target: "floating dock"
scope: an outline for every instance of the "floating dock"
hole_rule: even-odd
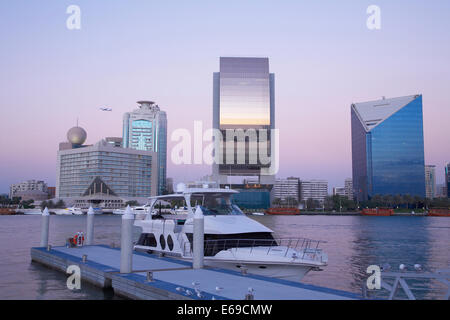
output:
[[[192,263],[168,257],[161,257],[155,254],[133,252],[133,273],[120,273],[120,249],[101,245],[93,245],[73,248],[61,247],[54,247],[50,248],[40,247],[31,248],[31,259],[36,262],[65,273],[69,265],[76,265],[80,267],[82,281],[86,281],[102,288],[112,288],[117,295],[132,299],[143,299],[158,300],[162,299],[187,300],[244,300],[249,291],[249,287],[253,289],[253,296],[255,300],[335,300],[362,299],[359,295],[343,291],[278,279],[249,274],[243,274],[238,271],[214,268],[192,269]],[[147,279],[148,272],[152,273],[152,280]]]

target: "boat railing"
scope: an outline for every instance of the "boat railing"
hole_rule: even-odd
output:
[[[442,269],[435,272],[415,271],[381,272],[380,276],[381,280],[379,289],[368,290],[366,280],[364,282],[362,288],[363,298],[368,299],[409,300],[424,299],[423,296],[430,295],[437,297],[437,299],[450,300],[450,269]]]
[[[326,243],[326,241],[309,239],[307,238],[289,238],[267,239],[246,239],[239,238],[235,239],[224,239],[204,240],[204,256],[213,256],[221,251],[231,249],[233,253],[237,253],[241,250],[248,254],[253,254],[256,248],[264,248],[266,255],[276,252],[277,255],[296,259],[321,260],[322,258],[322,250],[320,247],[321,244]],[[182,244],[184,256],[191,256],[193,250],[191,242],[187,241]],[[258,254],[261,254],[261,250],[258,250]]]

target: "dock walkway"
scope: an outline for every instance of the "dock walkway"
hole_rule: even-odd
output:
[[[168,257],[159,257],[158,255],[133,252],[133,273],[120,274],[120,249],[101,245],[94,245],[75,248],[53,247],[48,252],[47,248],[39,247],[31,249],[31,260],[65,273],[69,265],[76,265],[80,267],[82,280],[87,281],[102,288],[112,288],[116,294],[132,299],[154,299],[243,300],[248,292],[248,288],[253,288],[254,299],[261,300],[335,300],[362,299],[359,295],[343,291],[284,280],[248,274],[244,275],[237,271],[215,268],[193,269],[191,263]],[[153,281],[147,281],[147,271],[153,271]],[[82,259],[83,255],[88,256],[85,263]]]

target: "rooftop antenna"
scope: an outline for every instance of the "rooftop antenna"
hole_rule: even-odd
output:
[[[78,116],[76,119],[76,127],[78,127]]]

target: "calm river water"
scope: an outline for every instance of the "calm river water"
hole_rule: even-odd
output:
[[[302,281],[306,283],[360,293],[363,280],[369,276],[365,273],[367,266],[374,264],[381,265],[388,263],[395,269],[402,263],[410,266],[420,263],[427,272],[450,267],[450,219],[443,217],[382,217],[338,216],[254,216],[253,218],[275,231],[275,236],[285,238],[294,238],[303,237],[328,241],[321,246],[329,257],[329,264],[322,272],[310,272]],[[66,275],[30,262],[30,248],[39,245],[40,237],[40,216],[18,216],[0,216],[0,299],[119,299],[109,291],[104,291],[83,282],[81,291],[71,291],[66,288]],[[64,245],[65,239],[73,235],[76,231],[85,230],[86,216],[50,216],[50,245]],[[105,244],[120,244],[120,216],[105,215],[95,217],[95,242]],[[437,290],[423,292],[422,298],[440,298],[444,288],[439,286]]]

